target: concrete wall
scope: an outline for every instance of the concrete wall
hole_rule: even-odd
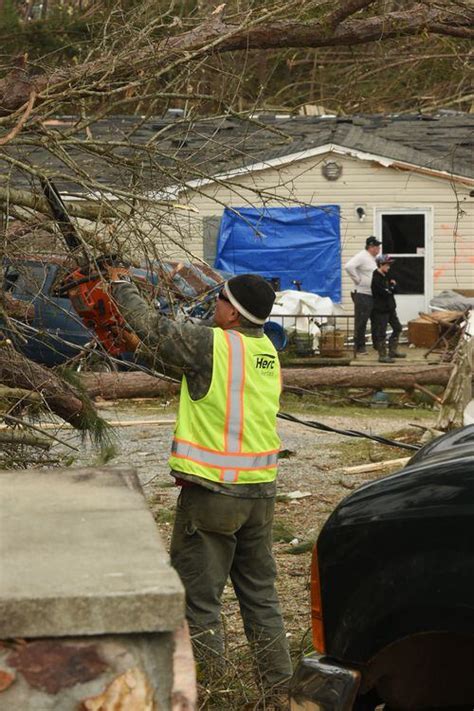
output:
[[[305,204],[313,205],[334,203],[341,205],[342,264],[363,247],[366,237],[375,232],[375,210],[426,208],[432,212],[432,289],[435,294],[444,289],[461,288],[473,288],[474,260],[473,238],[474,218],[474,199],[468,196],[472,187],[442,179],[382,166],[374,162],[338,155],[326,155],[305,159],[279,169],[274,168],[239,176],[230,180],[211,184],[179,197],[180,203],[187,203],[197,208],[200,212],[175,216],[174,220],[180,223],[181,235],[177,238],[199,257],[203,258],[203,221],[212,216],[221,215],[225,206],[275,206]],[[344,168],[341,177],[335,182],[327,181],[321,173],[321,167],[326,160],[335,160]],[[343,304],[351,310],[350,283],[343,270]],[[363,207],[367,216],[361,223],[356,213],[357,206]],[[170,244],[170,251],[177,256],[180,252],[179,245]]]

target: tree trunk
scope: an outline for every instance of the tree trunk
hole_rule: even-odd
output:
[[[63,381],[52,371],[30,360],[11,347],[0,348],[0,383],[9,387],[16,387],[38,391],[42,395],[45,402],[55,414],[77,427],[81,427],[81,417],[84,406],[75,389]]]
[[[106,399],[124,399],[138,397],[142,398],[167,397],[179,393],[179,384],[170,382],[141,372],[132,372],[128,373],[85,373],[81,375],[81,380],[90,398],[99,397]]]
[[[393,388],[412,389],[416,384],[423,385],[447,385],[452,368],[450,364],[437,366],[371,367],[365,366],[332,367],[315,369],[283,369],[283,376],[284,384],[309,389],[314,389],[318,387],[363,388]]]
[[[315,389],[319,387],[364,388],[374,389],[388,387],[411,389],[418,385],[447,385],[453,367],[448,364],[439,366],[407,366],[392,368],[357,366],[345,367],[283,369],[284,385],[309,389]],[[90,398],[99,396],[105,399],[123,399],[137,397],[167,397],[179,393],[179,384],[163,380],[153,376],[138,372],[129,373],[88,373],[80,376]]]
[[[108,81],[119,77],[115,93],[121,84],[125,91],[142,69],[152,64],[160,68],[167,59],[189,52],[189,60],[210,54],[229,52],[236,50],[350,46],[405,36],[415,36],[425,33],[433,33],[470,39],[474,37],[474,10],[470,5],[453,2],[441,7],[415,2],[405,11],[389,12],[363,17],[351,17],[356,11],[373,5],[375,0],[340,0],[328,15],[320,19],[306,22],[293,19],[270,19],[250,15],[246,23],[232,24],[224,22],[221,5],[204,22],[188,31],[162,39],[144,49],[138,49],[132,61],[128,47],[116,57]],[[36,107],[45,99],[72,89],[76,91],[75,102],[81,98],[79,88],[83,87],[85,97],[89,97],[96,84],[98,93],[103,90],[104,59],[100,58],[73,67],[54,69],[49,76],[43,75],[26,76],[15,68],[0,81],[0,114],[4,115],[15,111],[27,103],[33,91],[37,95]]]

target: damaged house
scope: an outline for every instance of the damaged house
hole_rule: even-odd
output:
[[[474,217],[474,116],[455,114],[432,116],[334,118],[259,116],[259,125],[251,133],[236,122],[228,121],[206,126],[208,133],[214,132],[214,140],[229,147],[213,179],[193,179],[187,183],[186,200],[200,211],[198,232],[202,232],[202,255],[207,261],[231,265],[238,271],[248,266],[246,250],[251,249],[266,276],[281,280],[283,288],[291,288],[292,279],[326,297],[339,281],[342,304],[352,311],[350,293],[352,285],[343,268],[344,263],[364,246],[366,237],[373,234],[383,241],[383,250],[397,258],[393,271],[399,286],[398,309],[404,323],[426,309],[432,296],[445,289],[474,290],[474,254],[473,239]],[[326,268],[316,287],[311,278],[318,266],[303,254],[293,253],[292,242],[309,247],[303,235],[311,231],[314,222],[314,250],[318,251],[318,235],[325,245],[319,256]],[[288,227],[283,210],[306,208],[308,217]],[[272,209],[277,208],[273,239],[267,240],[259,227],[259,217],[267,217],[266,226],[272,223]],[[196,150],[196,142],[204,140],[197,127],[189,131],[185,150]],[[267,270],[263,265],[275,265],[278,260],[281,264],[278,274]],[[275,261],[270,250],[278,250],[278,238],[284,245]],[[290,259],[293,271],[289,276],[285,269]],[[256,208],[257,217],[243,209]],[[326,259],[327,250],[332,250],[331,262]]]
[[[135,149],[145,144],[154,147],[153,159],[144,158],[134,179],[151,201],[140,214],[140,230],[168,260],[197,257],[230,272],[254,271],[262,273],[280,288],[299,288],[327,296],[352,311],[350,293],[352,285],[342,265],[364,246],[366,237],[373,234],[383,241],[383,251],[397,258],[393,271],[399,285],[398,310],[404,323],[426,309],[432,296],[445,289],[470,290],[474,288],[474,253],[472,243],[474,219],[474,116],[453,112],[425,115],[334,117],[255,115],[246,120],[224,118],[189,120],[178,109],[161,119],[141,121],[136,117],[113,117],[96,122],[93,127],[94,140],[112,145],[107,163],[88,153],[86,134],[82,149],[75,148],[74,157],[99,186],[118,185],[126,192],[119,159],[131,152],[124,147],[123,135]],[[65,166],[49,156],[45,167],[51,175],[61,174],[58,183],[64,194],[76,197],[102,197],[100,191],[86,190],[75,180],[64,180]],[[56,121],[56,131],[72,123],[75,119],[66,118]],[[35,149],[35,164],[42,164],[41,150]]]

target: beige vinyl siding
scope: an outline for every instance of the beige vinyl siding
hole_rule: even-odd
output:
[[[454,184],[450,180],[383,166],[375,162],[332,154],[305,159],[280,168],[272,168],[240,175],[228,180],[209,184],[180,196],[179,201],[196,207],[200,213],[177,218],[181,221],[181,233],[186,235],[186,244],[198,257],[202,257],[202,217],[222,214],[224,207],[261,206],[280,206],[336,204],[341,207],[341,231],[342,265],[364,246],[366,237],[375,232],[375,209],[388,210],[422,208],[431,211],[433,232],[433,293],[452,288],[474,288],[474,199],[468,196],[474,185]],[[321,168],[326,160],[335,160],[343,167],[342,176],[336,181],[328,181],[321,175]],[[343,305],[351,309],[350,294],[351,284],[342,267]],[[360,222],[356,213],[357,206],[363,207],[366,213],[365,221]],[[174,245],[169,249],[177,255],[179,249]]]

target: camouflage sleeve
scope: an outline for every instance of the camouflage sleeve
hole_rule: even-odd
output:
[[[118,282],[112,288],[114,298],[121,312],[131,329],[137,334],[144,344],[139,354],[148,360],[156,370],[175,375],[199,374],[200,387],[205,393],[210,383],[212,372],[213,328],[188,322],[176,322],[160,314],[142,298],[136,286],[130,283]]]

